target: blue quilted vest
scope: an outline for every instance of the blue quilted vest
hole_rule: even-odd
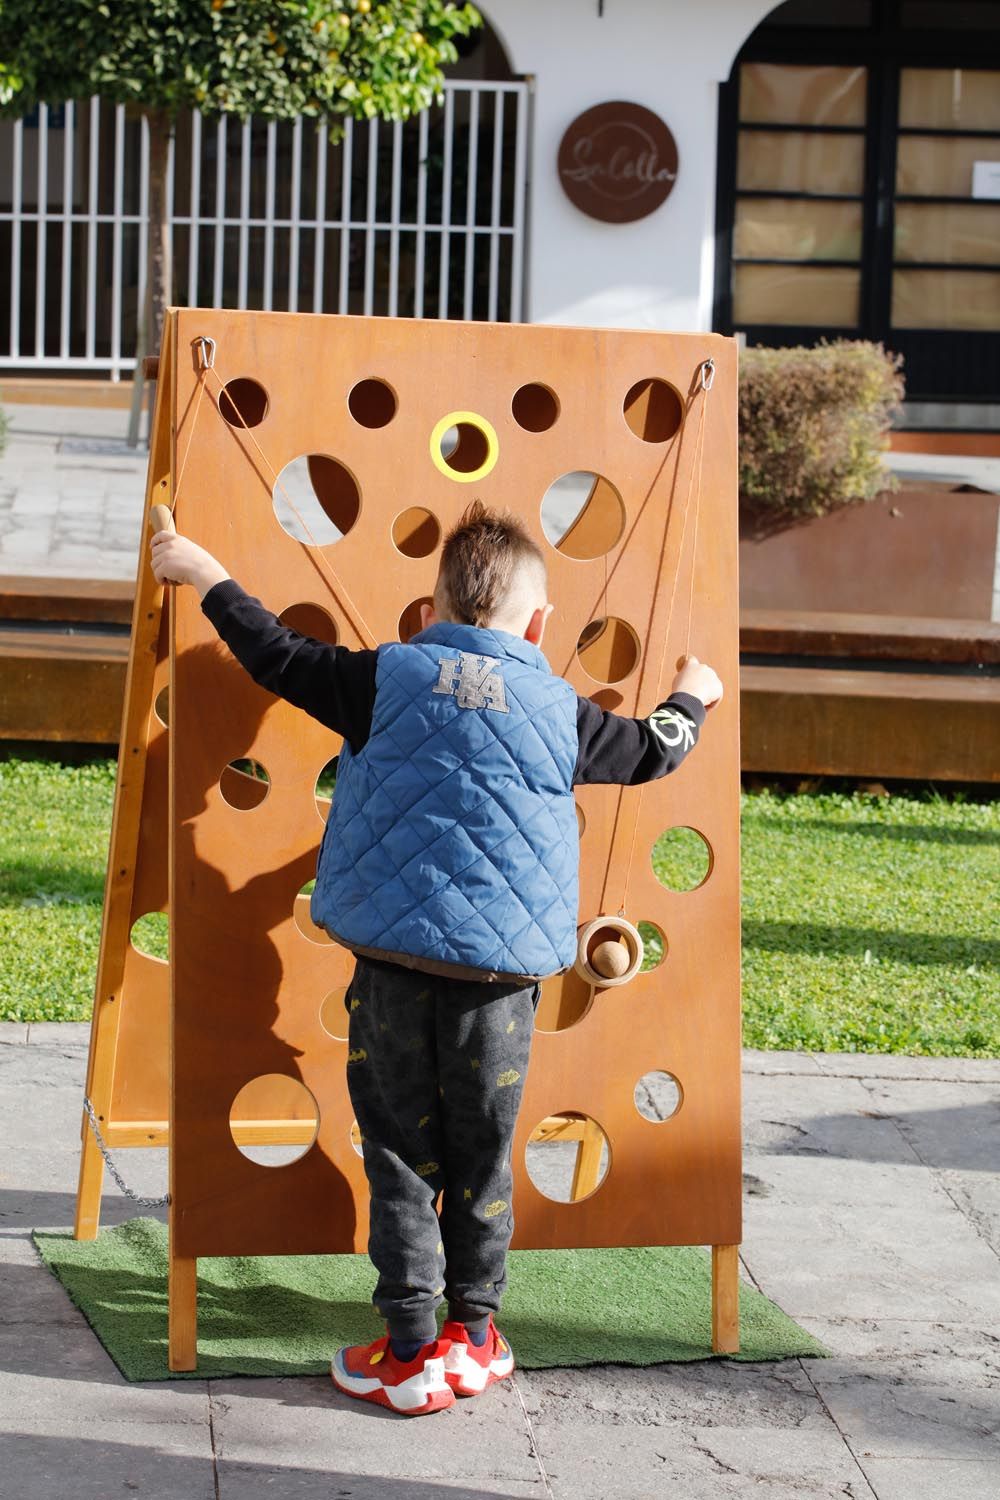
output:
[[[578,911],[578,827],[571,783],[578,753],[575,691],[553,673],[538,647],[505,632],[440,622],[417,634],[409,644],[385,644],[378,651],[371,737],[356,756],[345,743],[339,759],[336,789],[321,849],[311,908],[313,920],[351,950],[428,971],[481,978],[544,977],[568,967],[575,958]]]

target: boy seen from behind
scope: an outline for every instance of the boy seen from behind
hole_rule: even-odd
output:
[[[343,738],[333,802],[319,856],[311,917],[358,958],[345,1001],[349,1013],[348,1088],[359,1126],[371,1196],[370,1256],[378,1274],[373,1300],[387,1331],[370,1345],[340,1349],[332,1362],[332,1378],[341,1391],[413,1416],[440,1409],[513,1373],[514,1355],[496,1327],[513,1227],[511,1146],[527,1069],[541,981],[573,965],[577,945],[579,840],[573,786],[586,783],[637,785],[675,771],[696,743],[707,710],[723,696],[714,670],[689,656],[675,678],[670,696],[643,720],[608,713],[553,674],[540,648],[550,611],[544,556],[520,520],[473,503],[445,541],[432,605],[422,605],[422,630],[409,641],[356,652],[299,635],[243,591],[214,557],[185,537],[162,531],[150,542],[156,579],[195,586],[207,618],[257,684],[300,707]],[[444,1300],[449,1307],[440,1336],[435,1312]]]

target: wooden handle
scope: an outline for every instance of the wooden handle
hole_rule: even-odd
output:
[[[151,507],[150,516],[150,528],[155,534],[164,531],[175,531],[172,514],[169,507],[164,504],[157,504]]]

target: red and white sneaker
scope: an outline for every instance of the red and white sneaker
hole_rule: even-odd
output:
[[[446,1321],[441,1336],[442,1342],[448,1345],[444,1359],[445,1380],[457,1396],[474,1396],[480,1394],[491,1384],[509,1377],[513,1372],[515,1364],[511,1349],[499,1333],[491,1317],[488,1327],[486,1340],[482,1346],[473,1345],[464,1325],[454,1321]]]
[[[455,1396],[445,1377],[445,1359],[448,1348],[447,1341],[441,1338],[425,1345],[411,1361],[399,1361],[393,1353],[387,1335],[366,1346],[349,1346],[338,1350],[331,1364],[332,1379],[337,1388],[349,1396],[379,1404],[408,1416],[427,1414],[454,1404]]]

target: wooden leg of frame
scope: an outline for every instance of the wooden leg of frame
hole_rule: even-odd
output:
[[[578,1145],[575,1165],[571,1188],[571,1200],[576,1201],[589,1195],[598,1186],[602,1150],[604,1138],[600,1127],[588,1117],[583,1124],[582,1136]]]
[[[81,1153],[74,1234],[76,1240],[95,1240],[98,1234],[103,1183],[103,1160],[88,1119],[85,1113],[82,1126]]]
[[[197,1260],[193,1257],[177,1257],[171,1254],[169,1258],[168,1285],[168,1360],[171,1371],[193,1371],[197,1364]]]
[[[738,1245],[712,1246],[712,1345],[715,1353],[737,1353],[740,1346],[739,1321],[739,1274]]]

